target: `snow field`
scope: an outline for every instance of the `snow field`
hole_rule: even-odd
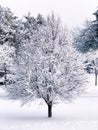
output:
[[[47,117],[47,107],[43,102],[42,104],[36,103],[35,102],[30,105],[26,105],[22,107],[21,108],[19,102],[15,102],[4,100],[0,100],[0,130],[98,130],[98,98],[89,98],[91,97],[84,98],[82,97],[77,100],[74,101],[73,104],[61,104],[63,103],[54,106],[53,109],[53,116],[51,119]]]

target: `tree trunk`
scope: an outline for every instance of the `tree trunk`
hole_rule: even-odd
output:
[[[52,105],[48,104],[48,117],[52,117]]]
[[[97,86],[97,70],[95,70],[95,86]]]

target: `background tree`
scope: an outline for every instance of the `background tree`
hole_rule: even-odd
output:
[[[6,44],[13,45],[14,43],[14,35],[16,31],[17,25],[17,20],[16,19],[17,17],[13,15],[13,14],[10,10],[9,8],[5,8],[0,6],[0,43],[1,45]]]
[[[96,20],[94,21],[86,21],[85,26],[81,28],[79,28],[75,30],[73,36],[74,34],[74,44],[76,48],[79,52],[85,53],[90,51],[97,50],[98,48],[98,10],[93,14],[96,15]]]
[[[0,85],[11,84],[9,83],[14,82],[14,77],[15,79],[14,75],[15,77],[15,63],[13,58],[14,56],[13,57],[14,53],[13,55],[14,51],[13,46],[12,48],[7,45],[3,44],[5,45],[0,45]],[[5,86],[0,86],[0,87],[4,87]],[[6,77],[8,78],[5,78]]]
[[[4,84],[5,85],[9,84],[14,83],[15,73],[15,41],[16,43],[15,35],[18,28],[18,20],[16,19],[17,17],[13,15],[13,14],[10,10],[9,8],[5,8],[0,6],[0,85],[1,85],[0,87],[4,88]]]
[[[85,70],[88,71],[86,72],[90,74],[93,73],[95,74],[95,86],[97,86],[97,82],[98,68],[98,58],[93,59],[95,60],[87,61],[89,60],[85,61]]]
[[[98,10],[93,14],[96,16],[96,20],[94,21],[86,21],[85,26],[81,28],[76,29],[73,34],[74,36],[74,38],[73,43],[76,49],[77,50],[81,53],[83,54],[81,55],[85,55],[85,62],[83,63],[87,63],[85,65],[85,70],[86,68],[87,72],[91,72],[93,69],[93,71],[95,74],[95,85],[97,85],[97,65],[96,60],[98,59],[94,57],[97,57],[98,53],[97,55],[98,49]]]

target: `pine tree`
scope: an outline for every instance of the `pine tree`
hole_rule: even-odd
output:
[[[9,8],[5,8],[0,6],[0,79],[2,79],[1,84],[2,85],[14,83],[15,73],[15,60],[14,62],[15,56],[15,47],[14,49],[15,43],[15,35],[17,28],[18,21],[16,19],[17,17],[13,15],[13,14],[10,10]],[[4,71],[7,70],[6,72]],[[5,86],[0,86],[3,87]],[[6,68],[5,66],[6,64]],[[6,77],[8,78],[5,78]]]
[[[73,43],[78,51],[84,53],[96,50],[98,49],[98,10],[93,14],[96,16],[96,20],[94,21],[86,21],[86,23],[84,27],[76,29],[78,30],[76,31],[74,31],[74,43]]]

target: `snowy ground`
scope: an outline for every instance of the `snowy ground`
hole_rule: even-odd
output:
[[[95,87],[95,86],[88,89],[88,93],[85,94],[79,98],[78,98],[71,104],[59,104],[54,106],[53,109],[53,116],[51,119],[47,118],[47,106],[43,103],[44,104],[39,104],[35,102],[30,105],[26,105],[22,107],[20,107],[20,103],[19,102],[15,102],[9,101],[5,99],[0,98],[0,130],[98,130],[98,86]],[[93,82],[89,84],[92,86],[93,84]]]
[[[72,104],[61,104],[54,106],[53,111],[53,118],[49,119],[47,117],[47,106],[43,105],[39,105],[33,102],[31,106],[26,106],[20,107],[20,104],[17,102],[13,102],[4,100],[0,100],[0,130],[98,130],[98,98],[94,97],[95,98],[90,98],[86,97],[88,98],[80,98],[77,100]]]

